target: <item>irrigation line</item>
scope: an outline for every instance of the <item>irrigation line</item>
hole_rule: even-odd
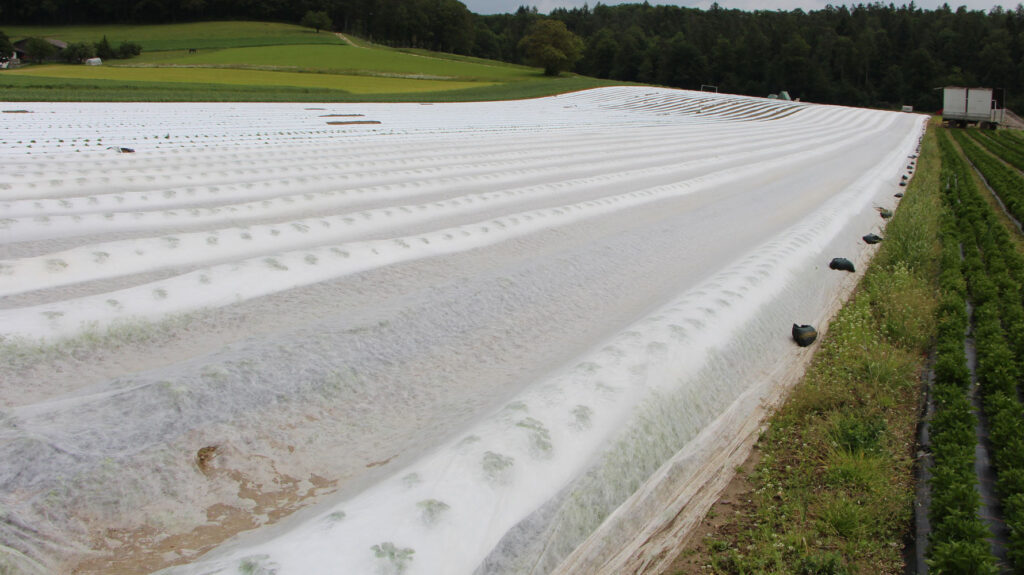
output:
[[[982,405],[977,375],[977,356],[975,342],[973,335],[974,307],[969,298],[966,302],[969,331],[964,340],[964,349],[970,374],[971,385],[969,392],[969,398],[977,416],[975,431],[976,438],[974,464],[975,472],[978,480],[976,487],[981,497],[979,516],[987,526],[991,536],[989,540],[991,552],[996,559],[1002,573],[1012,573],[1008,566],[1007,545],[1009,538],[1009,530],[1002,517],[1000,501],[995,487],[996,481],[996,473],[990,456],[991,450],[988,429],[988,417]]]
[[[981,499],[977,514],[989,530],[990,553],[996,558],[1000,574],[1012,574],[1007,555],[1007,546],[1009,539],[1009,530],[1002,516],[1000,503],[995,487],[996,474],[990,456],[991,448],[988,431],[988,418],[982,406],[977,376],[977,354],[973,335],[974,307],[969,297],[964,299],[968,320],[963,342],[964,350],[970,375],[970,385],[968,396],[976,416],[974,469],[977,480],[976,487]],[[930,439],[930,422],[936,413],[933,398],[934,374],[932,367],[935,358],[930,356],[927,368],[923,376],[924,396],[923,416],[918,427],[918,464],[916,470],[916,492],[914,508],[914,550],[906,549],[905,554],[905,575],[927,575],[930,568],[925,560],[929,548],[931,492],[930,483],[934,461]],[[961,242],[958,247],[961,263],[965,260],[964,246]],[[946,182],[946,191],[959,183],[955,180]],[[961,157],[966,159],[966,155],[961,152]]]

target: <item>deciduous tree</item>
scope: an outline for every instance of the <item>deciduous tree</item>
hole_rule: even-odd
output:
[[[519,46],[525,55],[527,61],[532,65],[543,67],[545,75],[557,75],[561,72],[570,69],[581,58],[584,46],[583,41],[567,29],[564,23],[554,20],[540,20],[531,27],[530,33],[521,40]]]
[[[69,63],[81,63],[90,58],[95,57],[95,49],[92,44],[85,42],[70,43],[61,53],[61,59]]]
[[[318,34],[321,29],[331,29],[333,22],[326,11],[314,11],[310,10],[305,14],[300,22],[300,25],[305,27],[314,28]]]
[[[119,44],[116,53],[117,57],[123,59],[127,59],[141,54],[142,48],[140,44],[132,42],[124,41]]]
[[[10,57],[12,54],[14,49],[7,35],[0,30],[0,56],[6,57]]]

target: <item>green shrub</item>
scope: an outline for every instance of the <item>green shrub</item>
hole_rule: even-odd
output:
[[[93,45],[85,42],[70,43],[61,53],[61,57],[65,62],[72,63],[81,63],[90,58],[95,57],[95,50]]]
[[[117,47],[116,54],[117,58],[126,59],[140,55],[142,51],[141,45],[133,42],[124,41]]]
[[[95,52],[96,56],[104,60],[114,59],[117,55],[111,46],[105,34],[100,41],[94,44]]]

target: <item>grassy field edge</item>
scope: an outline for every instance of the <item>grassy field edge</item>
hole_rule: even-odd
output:
[[[4,30],[13,38],[31,35],[90,42],[106,37],[115,44],[123,39],[141,44],[143,54],[126,60],[111,60],[97,67],[66,64],[30,65],[0,72],[0,100],[11,102],[49,101],[102,102],[458,102],[530,99],[625,83],[567,74],[552,78],[536,68],[422,50],[388,48],[361,40],[351,46],[332,33],[318,34],[298,26],[263,22],[207,22],[171,25],[49,27],[15,27]]]
[[[806,374],[777,413],[770,418],[751,458],[758,462],[751,469],[741,470],[725,498],[713,507],[695,537],[682,550],[669,573],[903,573],[903,541],[910,528],[914,496],[915,434],[921,407],[921,376],[935,332],[935,311],[938,301],[939,226],[943,208],[938,186],[940,163],[933,127],[925,136],[917,171],[896,214],[886,229],[886,238],[851,299],[836,316]]]

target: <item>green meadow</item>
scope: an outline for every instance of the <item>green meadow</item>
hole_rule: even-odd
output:
[[[322,31],[318,34],[313,30],[295,25],[267,22],[249,22],[229,21],[155,25],[100,25],[78,26],[5,26],[1,28],[13,41],[26,37],[46,37],[59,39],[68,42],[95,42],[106,36],[111,44],[115,46],[124,40],[140,44],[145,52],[158,51],[277,45],[314,44],[342,44],[334,34]]]
[[[141,44],[144,53],[132,59],[106,61],[101,67],[63,64],[30,65],[0,72],[0,88],[6,101],[457,101],[530,98],[617,83],[576,76],[545,77],[539,69],[467,57],[416,50],[401,50],[377,46],[358,39],[353,45],[328,32],[319,32],[289,24],[252,22],[211,22],[183,24],[138,26],[11,27],[3,30],[14,40],[30,36],[55,38],[68,42],[93,42],[105,36],[114,47],[124,40]]]
[[[537,69],[498,63],[482,63],[463,61],[430,55],[420,55],[382,48],[366,48],[342,44],[338,45],[302,45],[245,47],[203,51],[193,55],[183,51],[169,51],[145,53],[129,61],[131,65],[245,67],[258,67],[349,74],[380,75],[398,75],[413,78],[421,77],[431,79],[461,79],[504,82],[530,79],[537,76]],[[123,65],[115,61],[113,65]]]

